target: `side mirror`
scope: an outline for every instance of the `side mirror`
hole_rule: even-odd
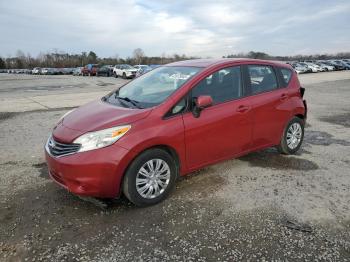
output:
[[[208,107],[212,106],[213,102],[213,100],[211,96],[199,96],[195,101],[195,105],[193,109],[193,113],[194,117],[198,118],[200,116],[200,112],[204,109]]]

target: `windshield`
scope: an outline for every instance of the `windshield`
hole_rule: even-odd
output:
[[[133,69],[135,68],[131,66],[126,64],[126,65],[121,66],[125,69]]]
[[[129,107],[146,108],[155,106],[161,103],[191,78],[201,70],[201,68],[195,67],[159,67],[148,73],[139,77],[125,85],[105,99],[108,101],[108,102]]]

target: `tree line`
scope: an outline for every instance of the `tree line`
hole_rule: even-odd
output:
[[[170,55],[163,54],[160,56],[146,56],[144,52],[141,48],[138,48],[133,51],[132,57],[121,58],[117,55],[106,58],[98,57],[94,51],[87,52],[83,52],[79,54],[71,54],[64,52],[57,52],[40,53],[36,58],[19,50],[15,56],[6,58],[0,57],[0,69],[30,69],[36,67],[58,68],[73,67],[80,67],[89,64],[114,65],[119,64],[129,64],[133,65],[138,64],[165,64],[177,61],[198,58],[196,57],[176,54]]]
[[[305,55],[283,56],[272,56],[266,53],[262,52],[257,52],[251,51],[247,53],[242,53],[232,54],[225,56],[222,57],[227,58],[244,58],[261,59],[268,60],[289,61],[295,61],[314,60],[318,60],[339,59],[350,59],[350,52],[341,52],[334,54],[315,54]]]
[[[34,57],[19,50],[15,56],[6,58],[0,57],[0,69],[23,69],[25,68],[30,69],[36,67],[62,68],[67,67],[77,67],[92,63],[93,64],[109,65],[124,64],[124,63],[133,65],[138,64],[165,64],[177,61],[198,58],[200,57],[181,55],[177,54],[171,55],[162,54],[161,56],[146,56],[144,52],[141,48],[138,48],[133,51],[132,57],[121,58],[117,55],[106,58],[98,57],[94,51],[87,52],[83,52],[79,54],[71,54],[64,52],[59,52],[57,51],[45,53],[40,53],[38,56]],[[318,60],[329,59],[350,58],[350,52],[345,52],[334,54],[294,55],[296,56],[272,56],[263,52],[249,51],[251,52],[232,54],[222,57],[231,58],[248,58],[274,60],[286,61],[303,60]]]

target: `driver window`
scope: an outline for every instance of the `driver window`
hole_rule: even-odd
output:
[[[240,66],[235,66],[222,69],[212,74],[205,78],[192,89],[192,97],[197,98],[203,95],[208,95],[212,97],[214,104],[217,104],[236,99],[242,96],[241,71]]]

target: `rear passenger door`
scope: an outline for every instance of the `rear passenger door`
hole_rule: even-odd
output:
[[[288,88],[280,88],[281,78],[279,81],[274,67],[267,65],[262,65],[254,64],[254,65],[245,65],[245,73],[246,85],[250,99],[251,107],[252,105],[253,123],[253,131],[252,144],[253,148],[258,148],[266,146],[270,146],[279,144],[284,127],[290,116],[290,110],[288,105],[289,101]]]

